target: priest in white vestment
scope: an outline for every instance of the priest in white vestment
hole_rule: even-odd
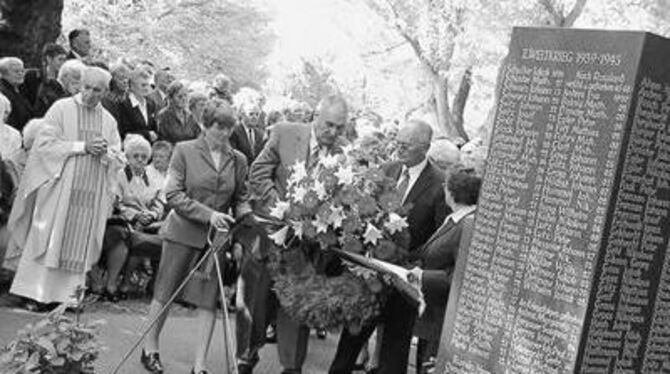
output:
[[[9,292],[43,303],[64,302],[77,303],[74,295],[77,288],[85,286],[86,273],[99,258],[107,218],[109,217],[116,194],[116,179],[124,162],[116,121],[100,104],[111,79],[110,73],[96,67],[85,67],[82,76],[82,92],[74,96],[59,100],[49,109],[44,118],[45,126],[36,139],[30,152],[8,223],[10,242],[4,266],[17,271]]]

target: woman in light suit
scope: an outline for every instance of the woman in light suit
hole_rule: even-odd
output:
[[[423,315],[415,322],[414,335],[420,338],[417,350],[417,374],[425,374],[437,352],[451,284],[451,280],[458,254],[460,248],[467,248],[472,234],[475,210],[479,195],[482,179],[474,174],[474,169],[457,169],[449,177],[444,186],[445,201],[454,211],[447,217],[442,225],[428,240],[420,249],[420,255],[422,266],[412,270],[415,279],[419,280],[426,303],[426,309]]]
[[[159,355],[159,336],[168,312],[159,315],[160,311],[173,294],[188,273],[191,264],[201,253],[206,244],[209,227],[226,228],[236,221],[228,212],[232,211],[238,221],[251,212],[247,199],[246,185],[247,165],[245,156],[231,147],[228,140],[236,121],[235,113],[228,103],[215,99],[207,103],[203,114],[204,128],[202,135],[197,139],[178,143],[175,148],[168,172],[168,179],[165,191],[168,207],[172,209],[162,228],[163,249],[148,320],[159,319],[147,337],[140,361],[149,372],[162,374],[163,370]],[[197,288],[197,295],[187,295],[199,308],[199,331],[192,374],[206,374],[206,357],[214,326],[216,302],[219,291],[215,274],[210,273],[206,281]]]

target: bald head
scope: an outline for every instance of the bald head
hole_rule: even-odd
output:
[[[332,147],[337,141],[337,139],[343,136],[345,131],[348,117],[348,107],[344,98],[338,95],[332,95],[323,99],[319,104],[317,114],[313,124],[317,140],[321,146]]]
[[[420,163],[425,159],[431,143],[433,132],[432,127],[426,122],[419,120],[411,120],[400,126],[396,137],[398,146],[397,150],[399,159],[408,167],[414,166]]]
[[[99,103],[107,91],[112,77],[110,73],[103,69],[98,67],[85,67],[82,72],[82,88],[81,92],[82,96],[82,101],[86,106],[93,107]]]

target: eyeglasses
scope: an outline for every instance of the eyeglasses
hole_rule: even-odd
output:
[[[129,158],[140,161],[145,161],[149,159],[150,157],[149,155],[142,153],[137,153],[129,155],[128,154],[128,158]]]

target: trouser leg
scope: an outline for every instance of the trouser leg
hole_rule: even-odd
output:
[[[258,352],[263,346],[265,341],[266,317],[271,289],[271,278],[264,265],[250,258],[245,264],[238,281],[237,298],[236,328],[237,350],[237,357],[238,363],[252,366],[256,364],[259,358]]]
[[[296,321],[291,318],[281,306],[277,313],[277,332],[279,360],[285,372],[296,373],[300,373],[306,356],[309,336],[309,329],[305,326]]]

